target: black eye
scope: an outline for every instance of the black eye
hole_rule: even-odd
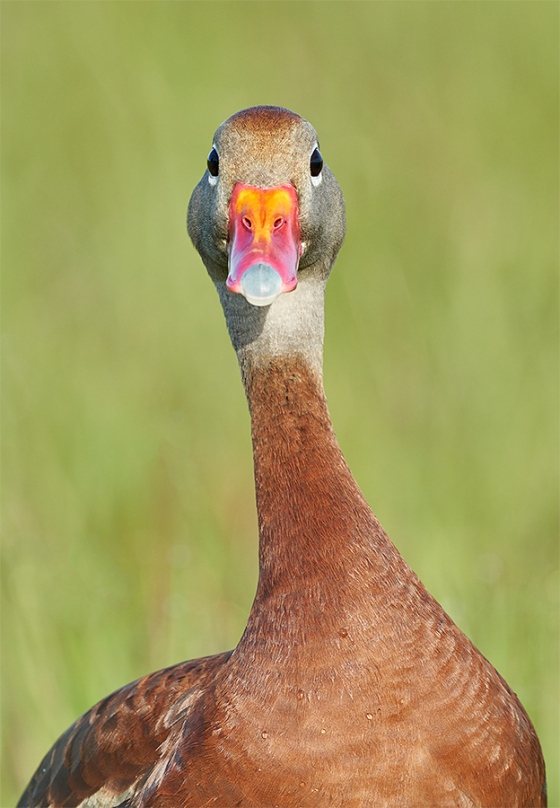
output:
[[[219,172],[219,157],[217,151],[213,147],[208,156],[207,161],[207,165],[209,173],[214,177],[217,177]]]
[[[323,159],[319,150],[315,148],[311,156],[310,161],[310,172],[312,177],[317,177],[321,172],[323,165]]]

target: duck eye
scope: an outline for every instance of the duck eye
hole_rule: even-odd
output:
[[[219,157],[217,152],[215,148],[213,147],[208,156],[207,160],[207,164],[208,170],[211,176],[217,177],[219,172]]]
[[[315,148],[311,156],[310,161],[310,172],[312,177],[317,177],[320,175],[323,165],[323,159],[319,150]]]

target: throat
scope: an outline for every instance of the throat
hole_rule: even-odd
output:
[[[279,296],[272,305],[265,307],[254,307],[241,295],[230,292],[224,283],[216,284],[226,319],[228,331],[237,355],[246,389],[249,378],[257,368],[265,367],[273,360],[282,360],[286,357],[301,357],[308,367],[321,375],[324,328],[324,305],[325,281],[309,275],[303,275],[294,291]]]

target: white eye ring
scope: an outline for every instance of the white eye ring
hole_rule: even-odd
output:
[[[218,180],[218,176],[213,176],[209,174],[208,175],[208,181],[211,186],[215,186],[217,184]]]
[[[317,176],[311,176],[311,182],[314,187],[316,187],[320,185],[322,181],[323,175],[322,170],[321,173]]]

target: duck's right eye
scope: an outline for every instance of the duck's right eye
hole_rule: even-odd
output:
[[[316,147],[313,152],[310,159],[310,172],[312,177],[314,178],[318,177],[321,173],[323,166],[323,159],[321,154],[318,148]]]
[[[217,152],[215,148],[213,147],[208,156],[207,160],[207,164],[208,170],[211,176],[217,177],[219,172],[219,157]]]

